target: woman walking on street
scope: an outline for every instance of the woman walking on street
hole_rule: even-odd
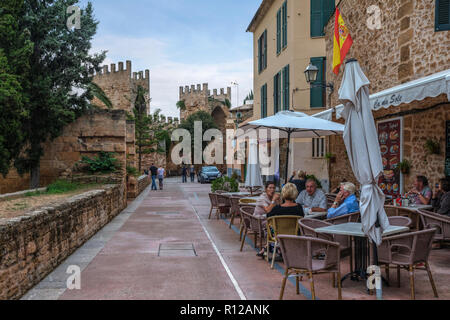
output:
[[[159,186],[160,190],[163,190],[163,183],[165,172],[165,170],[162,166],[158,168],[158,174]]]

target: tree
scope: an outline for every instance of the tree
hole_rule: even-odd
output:
[[[254,94],[252,89],[249,94],[248,94],[244,100],[244,106],[246,102],[246,101],[253,100],[254,100]]]
[[[186,109],[185,101],[183,100],[181,100],[176,103],[177,108],[181,111],[185,111]]]
[[[182,129],[186,129],[190,133],[191,137],[191,146],[193,151],[194,145],[194,125],[196,121],[202,122],[202,137],[207,130],[212,129],[218,129],[217,125],[216,125],[212,116],[208,113],[204,111],[199,111],[192,114],[185,120],[184,119],[178,127]],[[202,142],[202,150],[206,147],[209,142]]]
[[[30,37],[29,32],[19,24],[23,9],[23,0],[3,0],[0,12],[0,123],[0,172],[4,177],[9,172],[12,162],[19,154],[23,147],[24,138],[21,131],[21,124],[28,115],[28,113],[25,107],[28,103],[28,98],[23,90],[22,83],[30,68],[29,59],[33,50],[33,44],[29,39]]]
[[[162,117],[160,109],[156,109],[152,115],[147,115],[147,104],[145,96],[147,91],[142,86],[138,86],[136,92],[136,97],[133,110],[134,115],[131,119],[135,121],[135,134],[138,157],[138,166],[139,172],[141,172],[142,166],[142,155],[146,154],[155,153],[164,154],[167,150],[167,138],[170,142],[170,135],[167,129],[165,131],[165,123],[161,122],[160,118]],[[164,147],[160,146],[164,140]]]
[[[31,70],[24,79],[27,86],[23,88],[29,99],[27,105],[28,118],[23,123],[22,128],[26,149],[14,163],[20,173],[31,172],[31,188],[38,187],[40,178],[39,170],[40,158],[43,154],[42,143],[55,138],[59,136],[66,125],[72,122],[93,106],[89,103],[93,97],[91,84],[94,70],[99,72],[100,66],[105,57],[105,52],[91,55],[90,52],[92,39],[96,32],[98,23],[93,16],[92,4],[88,3],[85,9],[81,10],[81,29],[69,30],[66,24],[66,7],[76,4],[78,0],[25,0],[23,17],[21,22],[30,32],[34,48],[30,60]]]

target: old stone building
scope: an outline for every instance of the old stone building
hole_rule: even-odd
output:
[[[436,5],[439,1],[431,0],[376,1],[372,0],[341,0],[339,7],[354,42],[347,58],[357,58],[370,83],[371,102],[377,129],[379,130],[380,142],[385,169],[385,177],[393,174],[397,175],[397,180],[383,184],[385,193],[393,195],[410,190],[416,175],[426,175],[433,187],[445,174],[445,167],[450,165],[449,153],[450,106],[449,100],[450,70],[449,50],[450,46],[450,31],[438,24]],[[342,137],[330,137],[330,150],[336,157],[337,161],[331,165],[331,183],[334,187],[344,178],[355,181],[346,153]],[[332,61],[334,26],[334,16],[325,28],[327,52],[327,60]],[[321,113],[326,117],[343,122],[339,115],[343,107],[338,100],[338,89],[332,96],[332,105],[336,107],[336,113],[329,110]],[[377,5],[381,14],[380,29],[371,27],[367,8],[372,5]],[[333,81],[337,89],[341,86],[344,65],[337,77],[329,65],[326,75],[327,81]],[[410,174],[401,174],[398,169],[398,160],[407,160],[411,163]],[[429,152],[426,146],[431,141],[440,147],[435,153]],[[391,132],[392,136],[386,136],[382,130],[387,127],[394,128]],[[386,141],[393,143],[389,150]],[[390,157],[392,152],[399,157]]]
[[[219,93],[218,89],[213,89],[213,94],[208,88],[208,83],[204,83],[203,87],[199,84],[195,87],[194,85],[182,87],[179,88],[179,100],[184,102],[186,109],[180,111],[180,119],[185,120],[190,115],[199,111],[204,111],[211,114],[220,130],[225,130],[227,120],[230,116],[229,108],[226,105],[226,100],[231,101],[231,87],[227,87],[226,93],[224,88],[221,88]]]
[[[118,70],[116,70],[116,64],[111,64],[110,69],[109,69],[108,65],[103,66],[100,72],[95,75],[93,80],[106,94],[111,101],[115,109],[119,109],[124,110],[132,114],[134,103],[136,96],[135,92],[137,87],[140,85],[147,91],[147,114],[150,114],[150,71],[145,69],[145,76],[144,71],[132,72],[132,62],[127,60],[126,63],[126,69],[124,69],[124,62],[118,62]],[[102,105],[97,99],[93,99],[95,104]]]

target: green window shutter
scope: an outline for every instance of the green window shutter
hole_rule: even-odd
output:
[[[259,38],[258,41],[258,71],[260,74],[261,70],[261,58],[262,60],[261,51],[261,38]]]
[[[274,106],[274,114],[278,113],[280,111],[281,107],[281,88],[282,90],[281,83],[281,71],[274,76],[274,90],[273,94]]]
[[[323,20],[322,31],[322,35],[325,35],[324,30],[325,27],[329,21],[332,15],[334,14],[335,10],[335,0],[321,0],[324,1],[323,8]]]
[[[264,33],[264,57],[263,68],[266,69],[267,67],[267,58],[268,60],[267,53],[267,30],[265,30]]]
[[[266,118],[267,116],[267,84],[266,84],[261,87],[261,118]]]
[[[311,37],[316,37],[323,36],[323,13],[322,15],[323,9],[323,1],[321,0],[310,0],[310,7],[311,11],[310,18],[310,26],[311,30],[310,31]]]
[[[322,108],[326,106],[324,104],[325,100],[324,96],[325,92],[325,88],[319,87],[312,87],[310,91],[310,107],[313,108]],[[310,60],[312,64],[319,68],[319,72],[317,78],[316,84],[324,83],[325,81],[325,66],[326,58],[324,57],[314,57],[316,58],[311,58]]]
[[[282,12],[281,8],[280,8],[277,13],[277,53],[278,55],[281,51],[281,38],[282,16],[281,12]]]
[[[282,46],[284,49],[287,45],[287,2],[286,0],[283,4],[282,9]]]
[[[288,64],[287,66],[283,68],[283,106],[284,110],[289,110],[290,108],[290,78],[290,68]]]
[[[450,0],[436,0],[435,24],[435,30],[438,31],[450,30]]]

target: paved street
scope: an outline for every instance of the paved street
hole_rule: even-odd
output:
[[[150,191],[149,187],[120,215],[70,257],[50,275],[25,295],[22,299],[86,299],[90,300],[107,299],[184,299],[193,300],[252,299],[278,299],[282,276],[282,264],[277,264],[273,271],[266,262],[255,256],[256,250],[252,245],[252,241],[248,241],[243,252],[239,252],[238,225],[230,230],[226,220],[208,219],[210,205],[208,195],[210,185],[180,183],[181,179],[166,179],[165,191]],[[441,299],[450,299],[450,260],[449,249],[433,250],[431,266]],[[365,293],[365,283],[346,280],[343,287],[343,299],[376,299]],[[318,299],[337,299],[337,290],[331,287],[331,275],[316,276],[316,292]],[[383,299],[409,299],[409,282],[407,273],[402,270],[402,287],[383,288]],[[431,287],[426,276],[426,272],[418,271],[416,278],[416,299],[433,299]],[[81,290],[66,290],[67,267],[71,265],[78,265],[81,269]],[[309,283],[305,278],[301,284],[301,295],[295,295],[295,282],[287,283],[284,299],[310,299]],[[343,274],[348,271],[348,258],[342,262]],[[396,283],[395,270],[390,278]]]

